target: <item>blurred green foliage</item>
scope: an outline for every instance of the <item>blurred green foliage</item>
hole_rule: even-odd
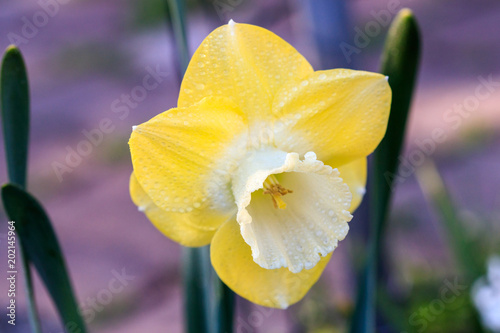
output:
[[[129,23],[134,30],[141,29],[147,29],[167,22],[170,26],[170,13],[169,8],[167,5],[167,0],[145,0],[141,1],[129,1],[129,3],[132,7],[132,13],[134,13]],[[197,9],[200,4],[200,0],[185,0],[187,10],[189,11]]]

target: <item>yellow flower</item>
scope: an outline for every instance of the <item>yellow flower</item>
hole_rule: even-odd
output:
[[[134,128],[129,142],[134,170],[129,188],[134,202],[165,235],[182,245],[195,247],[211,244],[211,261],[218,275],[233,291],[255,303],[266,306],[284,308],[300,300],[318,279],[338,242],[346,236],[352,211],[358,206],[365,191],[366,171],[366,156],[374,150],[385,133],[391,100],[391,92],[385,77],[380,74],[342,69],[314,71],[308,62],[291,46],[268,30],[247,24],[236,24],[232,21],[211,33],[202,43],[192,58],[182,83],[177,108],[171,109]]]

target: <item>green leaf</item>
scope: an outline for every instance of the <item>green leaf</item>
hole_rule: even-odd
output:
[[[29,194],[14,184],[7,184],[2,187],[2,199],[9,219],[15,222],[16,231],[22,241],[26,253],[35,267],[53,299],[63,322],[66,330],[70,332],[86,332],[84,323],[79,313],[76,301],[73,295],[72,289],[60,247],[49,219],[39,202]]]
[[[374,167],[373,172],[374,178],[373,187],[374,193],[372,205],[377,207],[376,219],[382,227],[385,220],[398,164],[398,159],[404,139],[407,118],[414,89],[420,55],[420,38],[417,23],[410,9],[402,9],[395,19],[389,31],[382,58],[380,72],[388,77],[392,92],[392,99],[391,110],[386,134],[374,154]],[[378,232],[384,230],[380,226]]]
[[[417,23],[410,9],[402,9],[395,18],[390,28],[384,49],[381,64],[381,73],[388,76],[392,92],[392,98],[391,111],[386,134],[374,154],[371,178],[369,214],[372,228],[370,236],[370,243],[366,263],[358,285],[358,296],[350,330],[351,333],[366,332],[375,332],[376,293],[378,265],[380,252],[391,194],[398,164],[398,158],[402,146],[408,113],[415,82],[420,54],[420,41]]]
[[[0,71],[0,102],[2,113],[2,117],[4,140],[9,181],[15,183],[24,188],[26,185],[26,179],[29,133],[29,95],[27,74],[22,56],[19,50],[14,46],[9,46],[6,51],[3,58]],[[27,255],[21,238],[19,248],[20,254],[19,258],[23,268],[23,272],[28,304],[28,313],[30,324],[34,332],[42,332],[40,323],[36,307],[35,294],[32,282],[29,257]]]
[[[19,255],[21,263],[23,268],[24,282],[26,290],[28,305],[28,316],[30,324],[34,333],[42,333],[41,325],[36,306],[36,300],[32,280],[30,261],[26,252],[24,244],[21,238],[20,240],[19,245]]]
[[[8,171],[10,182],[17,184],[24,188],[26,185],[26,178],[28,147],[29,133],[29,94],[27,74],[22,56],[19,50],[14,46],[9,46],[6,51],[2,61],[0,82],[2,117],[5,148]]]
[[[484,268],[486,259],[471,241],[467,234],[467,230],[464,226],[464,223],[457,213],[459,211],[451,198],[437,169],[432,160],[428,160],[422,167],[417,169],[417,179],[421,187],[428,202],[433,205],[439,216],[445,229],[449,244],[455,256],[457,262],[463,275],[465,276],[467,283],[472,283],[477,279],[486,273]]]
[[[453,201],[433,161],[429,159],[422,167],[417,169],[417,179],[428,202],[433,205],[439,216],[447,235],[449,245],[454,253],[455,259],[459,266],[461,272],[465,279],[465,284],[471,285],[478,279],[486,273],[484,266],[486,259],[468,236],[462,220],[457,214],[458,210]],[[474,332],[480,333],[485,331],[481,324],[481,320],[476,308],[472,309],[472,319],[470,325],[474,327]]]

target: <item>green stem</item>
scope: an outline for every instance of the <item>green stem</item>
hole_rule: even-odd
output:
[[[200,333],[209,332],[210,328],[209,318],[210,314],[209,307],[209,300],[208,292],[210,289],[209,283],[211,270],[209,256],[209,246],[199,248],[193,248],[183,247],[184,300],[184,305],[185,331],[189,333]]]
[[[231,289],[226,286],[217,276],[215,272],[213,272],[216,296],[215,294],[215,326],[216,324],[215,331],[217,333],[233,333],[234,304],[234,294]]]
[[[233,308],[234,296],[232,292],[217,276],[210,264],[209,246],[201,248],[183,248],[184,293],[185,301],[185,322],[186,332],[193,333],[213,332],[222,333],[231,333],[233,329]],[[189,63],[190,57],[187,40],[185,6],[183,0],[168,0],[169,11],[171,16],[173,30],[177,47],[182,76],[184,75]],[[213,280],[212,286],[208,283]],[[210,291],[210,285],[214,288]]]
[[[189,333],[200,333],[209,332],[211,326],[209,321],[211,312],[208,291],[211,271],[209,253],[209,246],[199,248],[183,248],[183,259],[184,299],[184,311],[185,331]],[[175,38],[181,70],[181,75],[183,76],[187,68],[190,59],[187,40],[184,2],[181,0],[167,0],[171,17],[173,30]]]

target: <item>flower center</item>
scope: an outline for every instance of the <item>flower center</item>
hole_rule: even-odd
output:
[[[277,209],[285,209],[287,205],[286,204],[281,197],[289,193],[293,193],[293,191],[285,188],[281,185],[279,183],[274,175],[269,175],[264,182],[264,189],[263,194],[270,194],[273,202],[274,207]]]

